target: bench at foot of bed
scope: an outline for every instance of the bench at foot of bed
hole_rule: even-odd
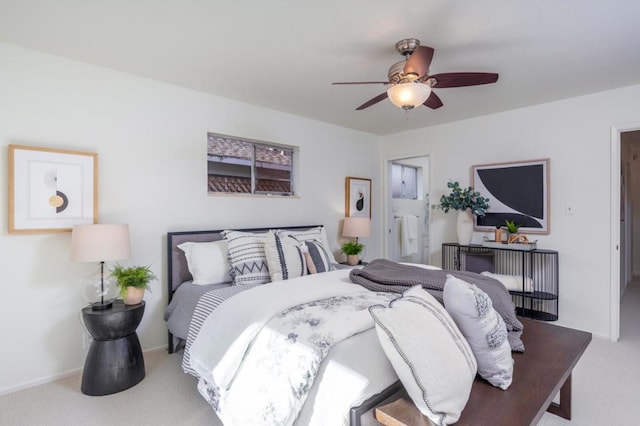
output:
[[[527,319],[521,319],[524,325],[523,341],[525,345],[525,353],[512,353],[515,362],[512,386],[504,392],[478,377],[474,382],[470,397],[456,425],[489,425],[536,424],[546,410],[567,419],[571,420],[571,373],[592,338],[590,333]],[[402,398],[375,409],[375,418],[385,426],[425,426],[433,424],[415,406],[409,399]],[[553,403],[553,398],[560,391],[560,404]]]

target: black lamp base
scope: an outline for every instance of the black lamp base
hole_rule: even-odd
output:
[[[108,309],[112,308],[114,302],[110,301],[102,301],[100,302],[96,302],[91,304],[91,309],[95,311],[105,310]]]

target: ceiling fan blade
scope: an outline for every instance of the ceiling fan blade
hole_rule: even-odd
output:
[[[414,74],[418,77],[422,77],[428,72],[434,53],[434,49],[430,47],[426,46],[419,46],[409,57],[403,71],[405,75],[410,74]]]
[[[427,99],[423,104],[423,105],[432,109],[436,109],[441,107],[444,105],[443,104],[440,98],[432,91]]]
[[[494,73],[472,72],[455,72],[453,73],[443,73],[429,76],[429,78],[434,78],[437,82],[431,87],[440,88],[445,88],[471,86],[494,83],[498,80],[498,74]]]
[[[362,110],[371,106],[387,98],[388,97],[387,92],[383,92],[383,93],[371,99],[363,104],[357,108],[355,109],[358,110]]]
[[[370,81],[368,82],[335,82],[331,84],[334,85],[345,85],[364,84],[382,84],[386,85],[390,83],[387,81],[383,81],[385,82],[380,81],[372,82],[374,81]]]

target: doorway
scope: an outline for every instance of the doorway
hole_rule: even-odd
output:
[[[611,266],[610,287],[610,340],[617,341],[620,337],[621,301],[628,284],[636,273],[640,274],[640,122],[628,125],[612,127],[611,144],[611,233],[610,262]]]
[[[429,178],[430,172],[428,155],[419,155],[386,160],[385,169],[385,258],[393,261],[430,264],[429,230]]]

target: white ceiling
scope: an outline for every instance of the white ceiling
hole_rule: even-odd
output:
[[[297,0],[110,0],[0,0],[0,42],[21,46],[222,96],[240,101],[376,134],[392,133],[640,83],[640,1],[634,0],[395,0]],[[445,104],[438,111],[422,107],[406,114],[386,100],[360,112],[354,108],[386,90],[378,85],[332,86],[335,81],[384,81],[389,67],[403,58],[393,49],[396,41],[411,36],[436,49],[430,74],[459,71],[499,72],[500,80],[492,85],[435,90]]]

